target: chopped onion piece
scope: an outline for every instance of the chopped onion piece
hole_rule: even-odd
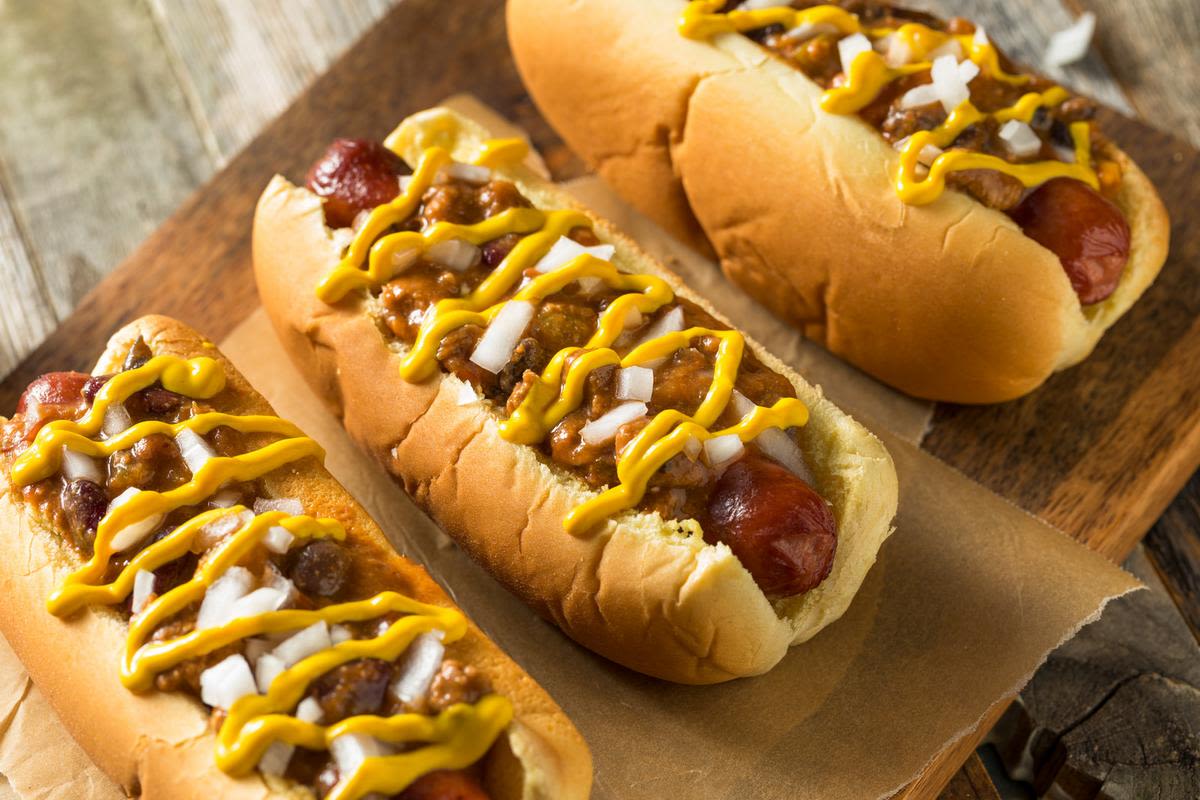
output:
[[[486,183],[491,179],[492,173],[490,169],[482,166],[453,162],[442,168],[441,173],[452,178],[473,183]]]
[[[397,662],[397,676],[390,687],[394,697],[403,702],[411,705],[417,703],[425,697],[441,665],[444,655],[445,649],[441,639],[441,631],[424,633],[416,637],[405,652],[401,661]]]
[[[631,330],[641,326],[644,321],[644,316],[640,310],[635,307],[631,307],[627,313],[624,323],[624,330]]]
[[[307,697],[298,704],[295,714],[296,718],[302,721],[316,724],[320,722],[324,715],[323,709],[320,704],[315,698]]]
[[[742,10],[756,10],[789,6],[792,0],[743,0],[739,7]]]
[[[531,302],[514,300],[506,303],[491,321],[468,359],[489,372],[497,373],[508,363],[521,337],[533,316],[534,308]]]
[[[105,410],[102,426],[102,433],[104,438],[113,438],[132,426],[132,419],[122,402],[113,402]]]
[[[246,696],[256,694],[256,683],[246,660],[241,654],[234,654],[202,672],[200,676],[201,696],[202,701],[210,706],[227,710],[238,700]]]
[[[984,47],[990,45],[990,41],[983,26],[982,25],[978,25],[973,36],[973,43],[979,47]]]
[[[693,435],[688,437],[683,446],[682,451],[691,460],[695,461],[699,455],[702,449],[702,445],[699,439]]]
[[[980,67],[972,61],[966,60],[959,63],[958,68],[959,76],[963,82],[968,84],[976,77],[980,74]]]
[[[280,607],[284,607],[294,599],[296,592],[294,583],[283,575],[274,565],[268,562],[262,578],[262,585],[280,592],[284,597],[283,603]]]
[[[405,249],[396,251],[392,254],[391,265],[391,275],[395,276],[405,271],[419,260],[420,252],[417,248],[407,248]]]
[[[737,434],[726,434],[720,436],[712,437],[704,442],[704,451],[710,466],[716,467],[724,464],[740,456],[744,451],[744,446]]]
[[[176,434],[175,439],[183,459],[194,476],[208,461],[216,456],[215,450],[198,434],[189,428],[184,428]]]
[[[154,593],[155,577],[154,573],[144,569],[139,569],[135,576],[131,604],[131,611],[133,615],[140,614],[149,603]]]
[[[229,569],[210,585],[206,591],[198,613],[195,625],[197,631],[222,625],[235,618],[234,609],[236,602],[250,593],[254,580],[249,570],[243,567],[236,566]]]
[[[414,176],[410,174],[411,175],[402,175],[398,176],[398,184],[400,192],[403,193],[407,192],[409,187],[412,183]]]
[[[845,74],[849,75],[853,63],[859,55],[873,50],[870,40],[861,33],[856,33],[838,40],[838,49],[842,70]]]
[[[918,162],[926,167],[930,167],[943,152],[943,150],[931,144],[925,144],[921,149],[918,155]]]
[[[1053,148],[1059,160],[1060,160],[1066,163],[1076,163],[1076,152],[1071,148],[1065,147],[1058,145],[1054,145]]]
[[[330,637],[333,644],[337,645],[354,638],[352,633],[349,628],[343,625],[334,624],[330,629]]]
[[[344,254],[351,245],[355,236],[355,232],[350,228],[337,228],[330,231],[330,239],[339,257]]]
[[[278,610],[285,606],[289,597],[282,589],[265,586],[253,591],[235,601],[231,607],[231,619],[237,619],[254,616]]]
[[[953,56],[956,61],[962,61],[965,57],[965,53],[962,46],[958,40],[952,38],[947,40],[941,45],[928,53],[925,59],[932,61],[942,56],[949,55]]]
[[[275,656],[283,661],[285,665],[289,667],[308,657],[331,647],[332,643],[330,638],[328,624],[323,620],[298,632],[277,646],[273,652]]]
[[[452,270],[461,272],[477,264],[481,259],[481,251],[479,247],[461,239],[449,239],[432,245],[426,249],[425,254],[427,258]]]
[[[302,503],[298,499],[292,498],[263,498],[261,497],[254,500],[253,509],[255,514],[261,514],[273,511],[279,511],[292,516],[297,516],[302,515],[304,511]]]
[[[272,552],[279,554],[283,554],[287,553],[295,538],[293,534],[284,527],[276,525],[269,527],[262,540],[265,547]]]
[[[271,683],[277,676],[285,671],[286,667],[283,660],[269,652],[259,656],[255,668],[255,676],[258,692],[264,694],[268,691]]]
[[[644,402],[628,402],[617,406],[607,412],[600,417],[585,424],[580,430],[580,436],[584,443],[591,445],[598,445],[612,440],[620,427],[647,414],[648,408]]]
[[[614,246],[610,244],[604,244],[593,246],[584,246],[566,236],[561,236],[533,267],[537,272],[545,274],[561,269],[577,257],[587,254],[606,262],[611,260],[615,252]]]
[[[274,741],[265,751],[258,764],[258,770],[264,774],[276,776],[282,776],[285,772],[294,752],[294,746],[284,741]]]
[[[799,448],[786,432],[777,428],[766,428],[757,435],[753,441],[762,449],[765,454],[776,461],[803,480],[811,484],[813,479]],[[735,389],[732,395],[733,408],[744,418],[755,410],[756,404]]]
[[[1020,158],[1026,158],[1036,155],[1042,149],[1042,141],[1030,125],[1020,120],[1012,119],[1004,123],[999,130],[999,135],[1005,142],[1011,153]]]
[[[365,209],[356,214],[352,221],[352,230],[356,233],[364,227],[370,216],[371,210]]]
[[[209,549],[250,522],[253,518],[253,514],[248,511],[241,511],[235,514],[225,514],[208,523],[198,531],[192,546],[194,552],[203,552]]]
[[[1081,60],[1086,55],[1095,31],[1096,16],[1090,12],[1085,12],[1069,27],[1052,35],[1046,55],[1046,61],[1052,66],[1063,66]]]
[[[900,103],[901,110],[909,110],[931,104],[939,100],[939,96],[933,84],[922,84],[911,89],[902,96]]]
[[[839,32],[836,26],[828,23],[819,23],[805,22],[797,26],[786,31],[783,35],[784,38],[798,42],[807,40],[823,34],[836,34]]]
[[[349,778],[367,758],[376,757],[388,754],[390,750],[380,741],[368,735],[359,733],[346,733],[334,738],[328,747],[336,763],[342,780]]]
[[[650,401],[653,395],[654,379],[654,370],[639,366],[631,366],[618,370],[617,381],[616,398],[622,400]]]
[[[467,405],[479,401],[479,397],[470,383],[464,382],[459,386],[456,395],[456,404],[460,406]]]
[[[905,39],[895,34],[890,34],[875,44],[877,48],[882,47],[885,63],[892,68],[898,68],[911,62],[913,57],[911,48]]]
[[[938,99],[947,113],[951,112],[970,97],[970,91],[959,69],[959,64],[953,55],[944,55],[934,59],[931,70],[932,84]]]
[[[644,332],[639,341],[639,345],[670,334],[684,330],[684,313],[682,307],[676,306],[667,313],[661,317]]]
[[[111,546],[114,552],[121,552],[139,543],[159,526],[164,518],[164,514],[156,513],[133,522],[113,534]],[[114,510],[127,503],[134,497],[141,493],[140,489],[130,487],[112,500],[108,507],[107,514],[111,514]]]
[[[240,493],[235,490],[224,490],[212,496],[209,500],[209,504],[215,508],[228,508],[234,506],[240,501],[241,497]]]
[[[104,480],[96,460],[86,455],[73,450],[64,445],[62,449],[61,463],[63,476],[69,481],[81,479],[100,485],[104,485]]]

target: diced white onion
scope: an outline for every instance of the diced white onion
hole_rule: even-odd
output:
[[[743,0],[739,7],[741,10],[756,10],[788,6],[791,4],[791,0]]]
[[[279,511],[292,516],[298,516],[303,514],[303,504],[296,498],[266,498],[260,497],[255,499],[253,509],[255,514],[262,514],[273,511]]]
[[[941,45],[928,53],[927,60],[933,61],[942,56],[949,55],[954,57],[956,61],[962,61],[965,57],[965,53],[961,44],[957,39],[950,38]]]
[[[139,569],[135,576],[131,604],[131,611],[134,616],[141,613],[150,601],[154,592],[155,578],[154,573],[144,569]]]
[[[768,456],[802,479],[811,484],[813,480],[802,453],[799,448],[787,433],[777,428],[766,428],[755,437],[754,441],[763,451]],[[732,401],[735,411],[744,418],[754,411],[756,405],[737,390],[733,390]]]
[[[449,239],[432,245],[426,249],[425,254],[428,259],[455,271],[463,271],[477,264],[481,259],[481,251],[479,247],[461,239]]]
[[[391,260],[391,275],[395,276],[405,271],[418,261],[421,251],[416,248],[408,248],[393,252]]]
[[[702,444],[698,438],[693,435],[688,437],[683,446],[682,452],[690,459],[695,461],[702,449]]]
[[[899,107],[903,110],[909,110],[934,103],[939,100],[939,96],[933,84],[922,84],[911,89],[902,96]]]
[[[104,438],[113,438],[132,426],[132,419],[122,402],[113,402],[105,410],[102,426],[102,433]]]
[[[640,337],[639,345],[670,334],[684,330],[684,313],[682,307],[676,306],[653,323]]]
[[[492,173],[490,169],[484,166],[465,164],[457,162],[452,162],[441,169],[441,173],[452,178],[473,183],[486,183],[491,179]]]
[[[1060,160],[1066,163],[1076,163],[1076,152],[1071,148],[1058,145],[1053,145],[1053,148],[1059,160]]]
[[[490,323],[471,354],[469,360],[489,372],[498,373],[509,361],[521,337],[533,316],[534,307],[530,302],[513,300],[505,303]]]
[[[443,660],[445,649],[439,632],[425,632],[416,637],[405,652],[401,660],[397,662],[397,676],[391,686],[391,692],[398,700],[411,705],[419,702],[426,696]]]
[[[1046,55],[1046,61],[1052,66],[1063,66],[1081,60],[1086,55],[1095,31],[1096,16],[1090,12],[1084,12],[1073,25],[1052,35]]]
[[[980,67],[972,61],[968,60],[963,60],[958,66],[959,76],[963,82],[968,84],[976,77],[980,74]]]
[[[258,764],[258,770],[264,774],[277,776],[281,776],[285,773],[295,749],[293,745],[283,741],[275,741],[265,750]]]
[[[198,434],[189,428],[184,428],[176,434],[175,439],[182,457],[192,474],[195,475],[208,461],[216,456],[215,450]]]
[[[726,434],[720,436],[712,437],[704,442],[705,455],[710,465],[716,467],[724,464],[740,456],[744,451],[744,446],[737,434]]]
[[[340,644],[346,641],[353,639],[353,635],[349,628],[343,625],[334,624],[330,629],[330,639],[334,645]]]
[[[235,514],[225,514],[208,523],[198,531],[192,545],[192,550],[196,552],[203,552],[209,549],[250,522],[253,518],[253,514],[248,511],[242,511]]]
[[[273,650],[273,655],[280,659],[289,667],[309,656],[327,649],[332,646],[327,623],[323,620],[298,632],[283,642]]]
[[[1006,143],[1008,148],[1012,154],[1020,158],[1025,158],[1036,155],[1042,149],[1042,142],[1040,138],[1030,125],[1020,120],[1012,119],[1004,123],[999,130],[999,135]]]
[[[164,518],[163,513],[156,513],[133,522],[113,534],[111,546],[115,552],[121,552],[141,542],[145,537],[158,528]],[[140,489],[130,487],[112,500],[106,512],[110,515],[114,510],[127,503],[134,497],[141,493]]]
[[[566,236],[561,236],[535,265],[534,269],[541,274],[549,273],[560,269],[581,255],[588,254],[603,261],[611,261],[615,251],[614,245],[604,244],[593,246],[584,246]]]
[[[197,630],[201,630],[222,625],[235,618],[234,607],[237,601],[250,593],[254,583],[253,575],[244,567],[236,566],[229,569],[210,585],[206,591],[198,613],[195,625]]]
[[[253,591],[237,600],[232,604],[231,611],[232,619],[237,619],[254,616],[278,610],[284,607],[288,599],[287,593],[277,588],[264,586]]]
[[[320,704],[315,698],[307,697],[298,704],[295,714],[296,718],[302,721],[316,724],[320,722],[324,715],[323,709]]]
[[[970,97],[970,92],[956,59],[951,55],[943,55],[934,60],[931,68],[932,84],[938,99],[947,113],[951,112]]]
[[[61,467],[63,476],[69,481],[81,479],[102,485],[104,481],[100,468],[96,460],[86,455],[73,450],[64,445],[62,449]]]
[[[456,404],[460,406],[466,405],[477,402],[479,397],[470,383],[464,382],[459,386],[456,395]]]
[[[650,401],[653,395],[654,379],[654,370],[638,365],[619,369],[617,376],[617,384],[616,395],[617,399],[624,400]]]
[[[353,774],[367,758],[376,757],[388,754],[390,750],[382,742],[368,735],[359,733],[346,733],[334,738],[328,747],[336,763],[343,781]]]
[[[242,655],[234,654],[213,666],[203,671],[200,676],[201,696],[202,701],[210,706],[227,710],[238,700],[248,695],[256,694],[256,684],[248,663]]]
[[[838,40],[838,50],[843,73],[849,75],[854,60],[860,55],[873,50],[870,40],[861,33],[856,33]]]
[[[268,561],[262,580],[262,585],[273,589],[279,592],[283,595],[283,602],[280,607],[285,607],[296,597],[296,591],[294,583],[283,575],[283,574]]]
[[[240,493],[235,490],[224,490],[212,496],[209,500],[209,505],[215,508],[228,508],[234,506],[240,501],[241,497]]]
[[[406,193],[414,178],[414,175],[400,175],[398,178],[398,185],[401,193]]]
[[[362,229],[369,219],[371,212],[369,209],[364,209],[356,214],[352,221],[351,228],[356,233]]]
[[[295,538],[293,534],[284,527],[276,525],[269,527],[262,540],[265,547],[272,552],[279,554],[283,554],[287,553]]]
[[[580,436],[583,442],[589,445],[598,445],[612,440],[620,427],[634,420],[646,416],[648,410],[645,402],[628,402],[617,406],[596,419],[588,422],[580,430]]]
[[[983,26],[982,25],[978,25],[973,36],[973,43],[979,47],[984,47],[990,45],[990,41]]]
[[[924,144],[918,154],[918,162],[929,168],[944,151],[932,144]]]
[[[783,35],[783,37],[793,41],[801,42],[823,34],[836,34],[839,32],[836,26],[828,23],[817,23],[805,22],[797,26],[786,31]]]
[[[911,62],[913,57],[911,47],[903,37],[895,34],[890,34],[876,43],[876,48],[882,48],[885,63],[892,68],[898,68]]]
[[[644,316],[640,310],[635,307],[631,307],[627,313],[624,323],[624,330],[630,330],[641,326],[644,321]]]
[[[255,676],[258,692],[264,694],[268,692],[271,683],[277,676],[285,671],[286,667],[283,660],[269,652],[259,656],[255,668]]]
[[[341,256],[352,245],[355,235],[354,229],[349,228],[338,228],[330,231],[330,239],[338,255]]]

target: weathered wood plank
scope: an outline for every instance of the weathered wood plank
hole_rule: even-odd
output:
[[[6,184],[4,164],[0,161],[0,284],[7,288],[0,296],[0,375],[5,375],[54,328],[57,320],[51,299],[44,285],[38,279],[40,270],[23,234],[15,211],[3,189]]]
[[[15,281],[0,295],[0,316],[13,320],[4,332],[9,339],[1,350],[23,354],[57,320],[68,315],[79,299],[108,272],[211,171],[213,163],[206,157],[148,12],[137,0],[115,0],[103,3],[68,0],[45,4],[27,0],[0,3],[0,161],[5,195],[11,204],[12,215],[0,223],[8,243],[0,253],[5,265],[0,269]],[[21,257],[16,242],[22,241],[35,258]],[[29,324],[23,336],[8,332],[8,327]],[[10,239],[10,229],[14,224],[20,233]]]
[[[283,110],[306,85],[393,5],[396,0],[368,0],[348,4],[333,0],[260,0],[250,3],[240,0],[148,0],[191,108],[201,126],[209,150],[222,165],[257,133],[263,125]]]
[[[992,782],[983,763],[978,755],[972,754],[938,796],[940,800],[1000,800],[1000,796]]]
[[[1110,70],[1131,100],[1136,111],[1151,124],[1200,145],[1200,86],[1195,79],[1200,67],[1200,5],[1192,0],[1067,0],[1073,5],[1093,11],[1098,19],[1096,45]]]
[[[1151,530],[1144,541],[1149,556],[1194,634],[1200,639],[1200,472],[1192,479]]]

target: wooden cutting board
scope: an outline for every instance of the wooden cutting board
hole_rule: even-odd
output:
[[[994,407],[939,406],[923,447],[1007,499],[1116,560],[1127,554],[1200,464],[1200,287],[1196,262],[1200,251],[1200,187],[1191,178],[1200,172],[1200,153],[1180,141],[1133,120],[1106,113],[1102,124],[1158,184],[1173,220],[1172,254],[1155,286],[1108,334],[1088,361],[1058,376],[1026,399]],[[155,312],[177,316],[220,341],[258,305],[250,267],[250,221],[258,194],[274,172],[300,179],[307,165],[337,136],[383,137],[404,116],[458,92],[470,92],[528,130],[559,180],[583,174],[583,166],[552,132],[526,96],[507,49],[501,0],[407,0],[388,15],[209,183],[205,185],[82,302],[76,310],[0,387],[0,411],[10,412],[24,386],[37,375],[55,369],[87,369],[112,330],[142,313]],[[979,737],[968,737],[939,757],[908,794],[936,794],[973,749]]]

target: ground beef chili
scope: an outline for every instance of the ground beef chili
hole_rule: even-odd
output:
[[[702,335],[655,367],[653,398],[647,403],[649,416],[622,426],[613,441],[588,445],[580,434],[584,426],[619,404],[615,367],[598,368],[587,377],[582,404],[554,426],[540,446],[543,456],[596,489],[617,484],[616,460],[621,450],[654,415],[670,408],[694,414],[710,386],[719,338]],[[479,394],[511,415],[555,354],[567,347],[582,347],[594,335],[601,312],[621,293],[602,284],[586,288],[577,280],[539,302],[533,318],[506,365],[495,374],[469,360],[485,329],[475,324],[458,327],[443,337],[436,354],[442,369],[471,384]],[[426,314],[441,300],[465,296],[478,287],[522,237],[515,233],[482,244],[475,262],[464,268],[452,268],[422,255],[376,291],[382,328],[408,346],[416,341]],[[510,209],[532,206],[512,182],[496,179],[474,182],[444,174],[423,195],[414,213],[392,230],[422,232],[443,221],[470,226]],[[654,474],[638,509],[658,513],[666,520],[700,520],[706,539],[715,542],[734,537],[720,531],[729,521],[711,516],[712,495],[721,473],[696,457],[680,453]],[[795,548],[776,547],[760,557],[743,559],[760,585],[772,587],[771,594],[796,594],[820,583],[832,568],[833,548],[817,549],[827,558],[794,559]],[[770,406],[783,397],[796,397],[789,380],[767,368],[747,348],[739,367],[735,388],[756,405]],[[677,297],[613,343],[614,349],[623,354],[638,342],[640,334],[676,307],[683,309],[684,327],[729,329],[693,302]],[[825,526],[819,533],[794,524],[763,529],[753,546],[761,548],[768,539],[804,539],[814,535],[833,542],[835,524],[830,513],[825,518],[807,517]],[[591,229],[577,226],[568,236],[585,247],[600,244]],[[742,416],[728,407],[716,427],[736,424]],[[791,476],[817,503],[828,506],[806,482]],[[324,159],[336,165],[341,139],[331,146]],[[752,441],[745,446],[749,457],[767,458]],[[309,173],[329,174],[318,162]],[[383,185],[387,180],[371,177],[369,183]],[[537,273],[531,268],[524,277],[531,280]],[[335,225],[338,216],[327,216],[327,223]],[[792,573],[781,581],[778,573]]]
[[[128,488],[167,491],[188,481],[192,475],[173,438],[156,434],[139,440],[132,448],[114,453],[100,469],[103,484],[56,475],[14,490],[18,499],[51,524],[82,559],[90,558],[98,526],[113,499]],[[307,696],[316,700],[324,713],[322,724],[328,725],[359,714],[436,713],[458,702],[474,702],[492,690],[480,671],[450,658],[444,661],[422,709],[407,708],[388,691],[395,665],[370,657],[347,663],[322,676],[309,687]],[[241,562],[268,585],[272,574],[289,579],[295,587],[289,607],[313,609],[338,601],[353,576],[353,562],[344,545],[323,538],[292,549],[286,556],[259,550]],[[50,373],[33,382],[22,395],[16,416],[0,427],[0,466],[10,471],[16,458],[31,444],[39,428],[53,420],[79,420],[111,375],[94,377],[79,373]],[[152,419],[174,423],[213,409],[155,384],[131,396],[124,404],[134,423]],[[487,800],[474,767],[464,771],[440,771],[421,778],[394,798],[398,800],[453,800]],[[183,691],[200,698],[200,673],[231,655],[246,654],[247,640],[241,640],[204,655],[187,660],[156,675],[155,688],[161,691]],[[296,748],[285,776],[325,796],[341,778],[328,752]],[[155,592],[161,595],[191,579],[200,561],[199,554],[190,553],[155,570]],[[247,451],[244,435],[230,427],[218,427],[203,437],[218,455],[233,456]],[[195,629],[199,606],[195,604],[158,627],[151,636],[152,641],[172,640]],[[258,481],[224,487],[226,500],[252,506],[255,498],[264,496]],[[381,634],[394,619],[390,616],[346,625],[353,638],[371,638]],[[209,506],[181,508],[168,515],[159,531],[147,543],[160,540],[181,524]],[[143,366],[153,354],[139,337],[121,370]],[[113,556],[106,579],[113,581],[140,549]],[[212,709],[214,730],[223,719],[224,711]],[[128,601],[123,613],[132,614]]]
[[[1049,183],[1069,181],[1078,185],[1078,191],[1028,189],[1016,178],[994,170],[976,169],[949,172],[946,183],[992,208],[1008,213],[1027,234],[1059,256],[1082,304],[1097,303],[1113,293],[1129,257],[1130,241],[1127,220],[1113,203],[1122,183],[1122,166],[1111,157],[1111,147],[1093,123],[1091,127],[1092,162],[1100,183],[1099,193],[1080,181],[1061,179]],[[1075,95],[1056,106],[1038,108],[1028,124],[1043,142],[1040,150],[1028,155],[1016,156],[1000,136],[1001,124],[990,116],[964,130],[947,148],[983,153],[1015,164],[1060,160],[1075,147],[1069,128],[1074,122],[1090,122],[1096,113],[1095,102]],[[915,132],[932,130],[946,121],[948,114],[939,101],[905,110],[901,99],[911,88],[932,82],[929,69],[892,81],[858,115],[897,148]],[[779,24],[745,32],[747,36],[797,68],[826,90],[845,82],[838,46],[841,34],[823,33],[807,38],[793,36]],[[894,29],[910,22],[953,35],[974,35],[976,26],[964,18],[943,19],[876,0],[844,0],[832,3],[856,14],[865,26]],[[1025,93],[1051,90],[1056,84],[1043,76],[1020,71],[1028,80],[1018,86],[984,73],[969,82],[971,104],[986,114],[1010,107]],[[1020,72],[998,48],[999,64],[1008,75]],[[827,3],[795,0],[791,6],[800,9]],[[1104,240],[1097,256],[1087,255],[1096,239]],[[722,11],[737,9],[741,2],[727,2]]]

